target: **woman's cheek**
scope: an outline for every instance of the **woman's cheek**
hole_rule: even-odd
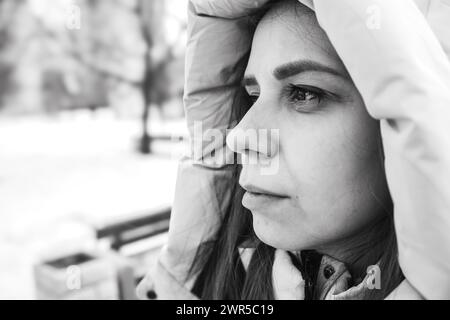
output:
[[[297,126],[297,130],[290,129],[292,133],[282,138],[283,152],[286,159],[287,170],[295,183],[295,191],[303,208],[307,211],[323,212],[327,208],[332,208],[342,199],[343,195],[353,192],[356,172],[361,172],[361,166],[358,162],[358,157],[354,154],[346,132],[340,124],[318,122],[315,126],[308,123]]]

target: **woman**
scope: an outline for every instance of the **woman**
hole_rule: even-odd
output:
[[[244,160],[239,183],[246,192],[242,199],[236,198],[237,208],[226,221],[219,235],[219,240],[211,248],[210,266],[203,274],[203,287],[200,296],[207,298],[241,298],[240,291],[248,292],[243,298],[274,298],[268,285],[261,287],[259,292],[253,289],[256,283],[270,283],[273,251],[268,246],[295,252],[312,250],[346,263],[354,279],[364,278],[367,267],[380,261],[383,265],[380,273],[388,275],[381,287],[389,292],[403,280],[397,261],[395,236],[392,218],[392,206],[384,174],[378,122],[370,117],[360,95],[347,71],[324,32],[319,26],[312,10],[295,1],[283,1],[274,5],[259,23],[254,36],[251,53],[243,81],[248,95],[254,103],[235,129],[228,136],[228,145],[234,152],[259,159],[254,165]],[[240,261],[235,258],[240,239],[251,232],[248,221],[251,214],[239,209],[241,200],[244,207],[251,211],[255,235],[262,241],[250,263],[257,269],[246,277],[236,275]],[[262,138],[252,144],[247,143],[253,133],[266,128],[279,128],[279,138],[272,150],[266,150]],[[275,174],[261,175],[261,165],[265,159],[279,163]],[[303,271],[303,277],[313,278],[320,266],[312,266],[312,276]],[[230,232],[240,229],[241,233],[234,233],[235,239],[230,239]],[[266,263],[269,267],[259,270]],[[203,259],[195,259],[199,264]]]
[[[450,240],[445,230],[450,227],[449,218],[444,215],[449,197],[441,188],[436,194],[417,186],[445,187],[448,180],[431,178],[429,170],[437,167],[444,176],[449,177],[449,155],[441,149],[449,144],[443,124],[449,120],[449,112],[442,107],[449,102],[450,67],[441,47],[423,21],[418,9],[410,2],[392,5],[380,0],[377,7],[383,14],[384,31],[374,30],[354,17],[368,8],[368,3],[313,1],[315,12],[295,1],[270,2],[265,9],[257,2],[255,7],[208,5],[201,1],[191,3],[190,34],[196,45],[187,57],[186,109],[191,122],[200,119],[206,128],[226,129],[233,119],[241,120],[227,138],[228,148],[248,159],[258,159],[253,162],[243,161],[241,174],[223,163],[198,166],[221,150],[220,142],[203,141],[203,154],[192,157],[196,164],[181,164],[178,188],[186,200],[198,198],[196,217],[188,221],[175,211],[171,224],[171,239],[161,257],[160,266],[171,266],[165,282],[146,282],[161,298],[171,290],[170,275],[187,290],[165,298],[188,297],[246,299],[290,298],[295,299],[324,299],[385,298],[394,291],[407,293],[406,297],[442,297],[448,295],[449,288],[432,288],[436,281],[448,281]],[[415,21],[422,37],[408,36],[391,12],[403,12],[405,21]],[[265,13],[254,34],[250,57],[246,55],[253,29],[244,23],[256,7],[258,15]],[[261,129],[279,129],[279,135],[268,144],[263,138],[250,143],[251,135]],[[428,217],[437,219],[441,226],[430,224],[426,230],[419,229],[419,222],[425,221],[418,209],[429,209]],[[353,35],[365,55],[355,56],[355,48],[342,34],[342,30]],[[438,257],[426,251],[429,244],[444,243],[443,256]],[[395,42],[395,32],[405,37],[402,44],[418,50],[413,57]],[[244,116],[229,111],[245,105],[245,96],[249,96],[253,104]],[[270,175],[261,174],[262,163],[276,163],[277,170]],[[208,70],[203,69],[195,52],[209,55]],[[429,81],[411,86],[410,79],[424,74]],[[217,40],[219,29],[223,38],[220,59],[213,60],[213,56],[219,54]],[[190,191],[188,179],[201,176],[200,185]],[[375,68],[395,61],[400,64],[388,71]],[[375,265],[380,274],[367,278],[367,268]],[[420,109],[421,95],[428,97],[429,107]],[[416,229],[422,231],[421,242],[411,236]],[[371,48],[378,48],[380,57],[372,58]],[[246,95],[235,85],[243,80]],[[423,65],[417,66],[416,58],[424,58]],[[350,7],[338,16],[332,13]],[[233,177],[240,185],[233,188]],[[397,242],[400,247],[400,261],[397,252]],[[386,39],[384,32],[394,33]],[[232,206],[227,205],[233,194]],[[242,199],[241,186],[246,192]]]

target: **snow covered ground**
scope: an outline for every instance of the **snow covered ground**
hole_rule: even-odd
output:
[[[172,151],[173,143],[161,142],[155,144],[155,154],[148,156],[137,154],[135,146],[140,132],[139,121],[118,119],[108,111],[101,111],[94,114],[83,111],[50,118],[46,117],[0,118],[0,298],[32,298],[30,265],[36,254],[52,248],[80,245],[80,239],[93,239],[93,234],[84,226],[106,223],[111,220],[150,211],[161,206],[170,205],[174,192],[178,153]],[[157,133],[186,134],[184,119],[163,123],[156,119],[150,123],[151,130]],[[185,147],[178,145],[179,150]]]

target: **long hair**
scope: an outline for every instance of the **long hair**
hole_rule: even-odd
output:
[[[275,249],[259,240],[254,233],[251,212],[241,204],[244,191],[238,183],[241,166],[236,164],[234,170],[233,200],[224,217],[215,239],[204,243],[200,245],[189,273],[189,277],[197,277],[191,292],[202,299],[211,300],[270,300],[275,299],[272,284],[272,269]],[[381,289],[368,291],[365,299],[383,299],[405,279],[398,263],[398,250],[393,218],[393,205],[391,197],[384,203],[380,203],[383,211],[381,218],[370,225],[367,229],[367,235],[364,242],[354,244],[347,262],[351,265],[358,262],[368,266],[377,262],[381,272]],[[233,105],[235,119],[241,119],[252,105],[245,91],[241,90]],[[247,270],[245,270],[240,258],[239,247],[243,242],[249,240],[254,243],[255,250],[252,256]],[[384,156],[381,135],[379,139],[380,178],[384,178]],[[352,275],[357,278],[363,275]],[[256,20],[251,23],[257,24]]]
[[[274,248],[258,240],[253,230],[251,212],[242,206],[241,202],[244,190],[237,184],[240,168],[236,166],[235,176],[234,197],[233,202],[225,216],[217,235],[216,240],[204,243],[199,247],[190,272],[191,276],[197,275],[192,292],[200,298],[208,300],[270,300],[274,299],[272,284],[272,267],[274,260]],[[366,299],[384,299],[391,291],[397,287],[404,278],[399,265],[396,237],[391,209],[389,213],[384,215],[382,219],[372,225],[365,242],[360,244],[356,243],[354,253],[349,255],[349,264],[361,261],[367,262],[367,266],[378,262],[381,273],[381,290],[367,290]],[[246,272],[241,261],[238,247],[245,241],[251,239],[255,244],[255,249]]]

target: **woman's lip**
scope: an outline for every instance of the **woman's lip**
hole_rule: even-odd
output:
[[[285,196],[268,191],[252,185],[242,185],[243,189],[252,194],[259,195],[264,195],[276,197],[281,198],[287,198],[287,196]]]
[[[288,197],[269,194],[257,193],[256,193],[248,191],[244,194],[242,201],[242,205],[248,209],[251,210],[257,210],[257,209],[266,207],[270,204],[284,200],[288,199]]]

